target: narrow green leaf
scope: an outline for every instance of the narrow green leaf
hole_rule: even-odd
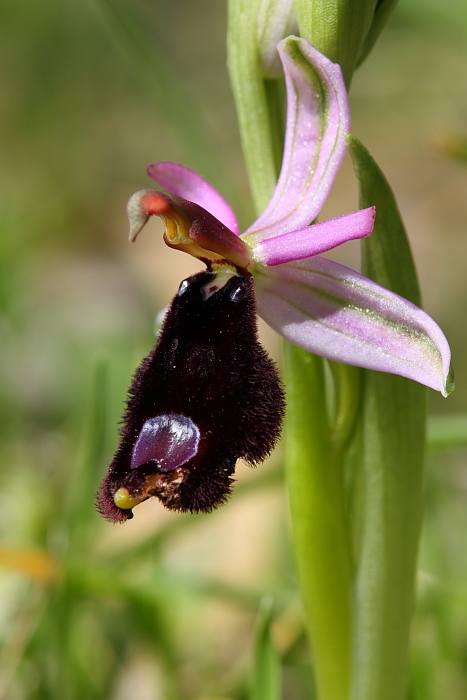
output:
[[[272,600],[269,598],[263,598],[260,609],[256,635],[254,662],[251,676],[250,685],[249,700],[280,700],[281,696],[281,672],[280,659],[277,651],[274,646],[271,636],[272,606]]]
[[[357,573],[355,601],[351,700],[401,700],[405,699],[410,625],[414,596],[416,567],[422,512],[422,493],[426,400],[426,391],[424,387],[401,377],[364,370],[361,433],[361,451],[360,470],[357,476],[359,498],[355,508],[354,526],[357,533]],[[360,207],[375,205],[377,213],[374,231],[362,245],[363,272],[371,278],[414,302],[419,302],[419,290],[410,249],[393,193],[379,168],[363,146],[350,136],[348,142],[360,188]]]
[[[348,135],[347,141],[355,172],[360,184],[360,207],[376,206],[376,217],[374,230],[362,246],[362,269],[370,278],[420,306],[420,292],[410,246],[394,195],[385,177],[365,147],[355,137]]]
[[[104,452],[105,438],[107,423],[107,362],[99,358],[95,363],[92,381],[92,388],[81,447],[76,466],[70,479],[70,487],[65,512],[66,527],[69,539],[86,537],[89,532],[90,516],[95,514],[94,501],[99,482],[102,477],[100,467]]]
[[[359,491],[360,507],[355,519],[359,534],[355,604],[355,615],[352,700],[403,700],[405,693],[410,627],[414,596],[417,557],[422,515],[422,494],[426,389],[422,386],[398,376],[365,371],[363,388],[361,466]]]
[[[368,206],[364,203],[371,201],[376,208],[376,216],[373,234],[362,242],[362,271],[370,278],[421,307],[421,296],[410,246],[394,195],[385,177],[365,147],[354,136],[348,135],[347,141],[357,177],[360,183],[360,206]],[[444,389],[443,395],[447,396],[454,388],[454,374],[451,366],[445,380],[443,372]]]

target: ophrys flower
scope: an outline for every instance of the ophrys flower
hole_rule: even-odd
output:
[[[344,157],[349,126],[349,111],[346,90],[340,69],[303,40],[292,37],[279,43],[287,90],[287,125],[282,171],[268,207],[246,232],[240,234],[236,216],[222,196],[201,176],[181,165],[167,161],[149,166],[148,174],[167,190],[142,190],[129,201],[130,238],[133,242],[151,215],[159,215],[165,223],[164,239],[169,246],[191,254],[205,262],[208,270],[184,281],[168,312],[157,346],[138,371],[132,385],[120,446],[98,497],[101,512],[112,521],[131,517],[131,507],[155,494],[170,508],[178,510],[208,510],[226,499],[237,458],[242,457],[253,463],[265,458],[278,438],[283,410],[283,397],[276,371],[257,341],[254,318],[257,298],[259,314],[288,341],[333,360],[405,376],[445,393],[451,354],[446,340],[436,323],[418,307],[353,270],[319,255],[346,241],[367,236],[372,232],[375,212],[372,207],[314,225]]]

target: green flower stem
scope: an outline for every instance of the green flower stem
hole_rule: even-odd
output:
[[[228,67],[238,118],[243,150],[256,209],[258,213],[264,210],[271,196],[277,181],[277,175],[274,154],[274,139],[272,134],[268,106],[268,101],[262,73],[257,35],[257,20],[259,0],[228,0]]]
[[[342,469],[332,445],[332,436],[326,413],[323,360],[285,342],[285,373],[288,405],[286,425],[286,468],[295,555],[302,600],[313,653],[318,696],[322,700],[348,700],[349,693],[352,565],[349,535],[345,511]]]

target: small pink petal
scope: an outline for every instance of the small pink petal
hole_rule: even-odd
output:
[[[441,392],[445,397],[452,389],[450,372],[450,349],[444,334],[434,321],[423,311],[412,303],[380,286],[357,272],[319,256],[296,262],[264,269],[257,277],[258,312],[267,323],[291,342],[319,355],[344,363],[400,375],[414,380]]]
[[[349,131],[350,121],[347,93],[339,65],[333,63],[310,45],[306,40],[290,37],[279,43],[278,47],[285,73],[287,93],[287,121],[284,154],[280,176],[275,191],[267,208],[246,233],[252,235],[253,243],[307,226],[316,218],[324,203],[340,166],[346,150],[345,134]]]
[[[265,265],[272,266],[306,258],[323,253],[349,240],[364,238],[372,232],[374,224],[375,208],[371,207],[330,220],[315,224],[300,230],[287,233],[261,241],[254,247],[253,252],[254,259]]]
[[[237,235],[239,234],[239,226],[235,213],[227,202],[215,188],[197,173],[188,168],[177,163],[167,161],[153,164],[147,167],[147,171],[150,177],[170,192],[197,204],[207,210],[227,227]]]

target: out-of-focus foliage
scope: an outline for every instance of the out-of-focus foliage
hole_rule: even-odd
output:
[[[247,224],[252,213],[225,66],[225,7],[215,0],[90,0],[83,2],[4,0],[0,5],[0,453],[2,496],[0,515],[0,699],[17,700],[160,698],[246,698],[249,691],[257,611],[264,592],[274,596],[269,639],[281,659],[283,696],[297,700],[313,697],[288,539],[280,453],[254,473],[240,467],[235,496],[226,507],[206,517],[177,516],[152,503],[137,507],[134,521],[119,527],[103,523],[94,510],[94,494],[115,446],[128,378],[153,341],[153,319],[195,264],[164,248],[156,225],[133,247],[126,242],[125,202],[132,192],[147,185],[144,166],[159,159],[178,160],[199,170],[224,192]],[[467,167],[438,148],[440,133],[467,133],[466,18],[460,0],[440,3],[404,0],[369,58],[356,75],[353,86],[354,132],[370,147],[395,189],[418,262],[425,305],[452,341],[458,388],[449,401],[433,398],[435,412],[466,411],[466,289],[464,268],[467,251]],[[445,426],[435,425],[427,479],[425,529],[420,562],[420,586],[414,630],[411,700],[460,700],[467,695],[467,563],[464,534],[467,530],[466,453],[462,451],[462,423],[456,425],[456,449],[446,449]],[[345,167],[330,206],[336,214],[356,208],[356,187]]]

